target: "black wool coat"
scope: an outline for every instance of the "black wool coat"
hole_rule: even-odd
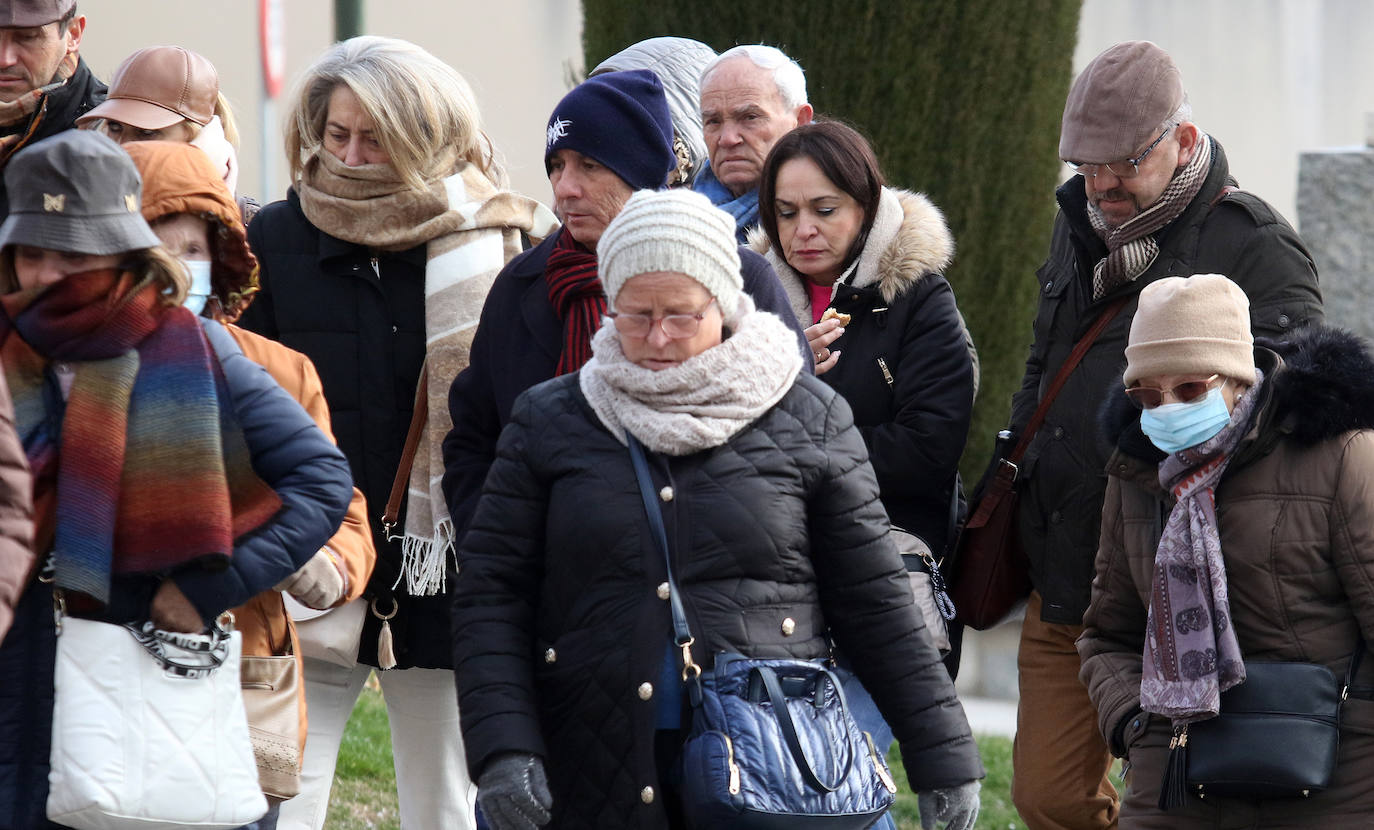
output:
[[[401,560],[399,543],[388,540],[381,527],[381,515],[397,470],[409,426],[425,350],[424,292],[425,246],[395,253],[379,252],[374,259],[368,248],[335,238],[312,226],[301,210],[298,196],[292,190],[286,199],[261,208],[248,229],[248,240],[260,264],[261,291],[239,322],[242,327],[281,342],[309,357],[319,373],[338,445],[349,462],[356,486],[365,494],[378,559],[365,596],[376,600],[382,614],[397,603],[397,615],[390,620],[398,667],[450,668],[448,596],[416,597],[390,589],[396,583]],[[380,622],[370,613],[364,626],[358,659],[374,667]]]
[[[1094,266],[1108,251],[1088,222],[1083,178],[1073,177],[1056,192],[1061,209],[1056,219],[1048,258],[1036,274],[1041,294],[1034,324],[1034,337],[1020,389],[1012,398],[1011,426],[1018,432],[1027,422],[1070,352],[1104,307],[1123,295],[1129,299],[1068,379],[1020,465],[1018,519],[1021,538],[1030,561],[1032,583],[1043,598],[1042,617],[1046,622],[1079,625],[1088,604],[1107,480],[1107,455],[1097,439],[1096,413],[1125,365],[1124,352],[1139,293],[1146,285],[1164,277],[1211,273],[1225,274],[1243,289],[1249,298],[1254,335],[1283,339],[1300,327],[1324,320],[1315,264],[1295,230],[1266,202],[1243,190],[1223,194],[1223,187],[1233,183],[1222,147],[1214,142],[1213,164],[1199,193],[1179,217],[1156,234],[1160,254],[1141,276],[1094,302],[1091,288]]]
[[[468,764],[476,776],[500,752],[526,752],[544,758],[553,795],[553,828],[666,828],[661,798],[643,799],[644,787],[659,788],[654,758],[654,731],[660,673],[672,637],[664,562],[654,546],[628,451],[597,419],[572,374],[535,387],[518,398],[461,550],[453,617],[456,672]],[[847,653],[900,742],[913,789],[955,786],[982,776],[982,767],[961,706],[914,604],[901,560],[892,544],[865,449],[842,396],[804,373],[778,403],[722,445],[679,458],[649,454],[655,489],[672,488],[661,504],[678,584],[694,637],[693,658],[709,667],[715,653],[811,658],[827,655],[826,633]]]
[[[453,428],[443,442],[444,474],[442,485],[458,539],[462,538],[477,502],[484,479],[494,459],[498,436],[509,419],[514,400],[528,388],[554,377],[563,342],[563,327],[550,302],[544,272],[559,234],[552,234],[543,242],[511,260],[496,279],[488,295],[471,348],[468,367],[458,374],[450,387],[449,405]],[[811,365],[811,356],[804,337],[788,312],[787,300],[771,268],[756,254],[744,248],[739,249],[744,292],[752,297],[758,309],[775,313],[796,332],[805,367]]]

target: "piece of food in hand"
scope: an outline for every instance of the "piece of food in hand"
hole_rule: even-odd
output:
[[[821,322],[830,319],[837,319],[840,323],[841,327],[846,327],[850,322],[851,318],[850,314],[838,312],[833,307],[826,309],[821,318]]]

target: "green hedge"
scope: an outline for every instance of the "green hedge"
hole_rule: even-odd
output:
[[[1029,345],[1036,292],[1035,271],[1045,257],[1054,211],[1059,123],[1070,77],[1081,0],[796,0],[774,5],[706,0],[583,0],[585,57],[588,68],[642,38],[668,34],[697,38],[720,51],[741,42],[774,44],[799,61],[806,72],[810,99],[819,114],[849,121],[871,138],[891,184],[926,192],[945,212],[959,246],[948,275],[981,353],[983,380],[964,466],[965,477],[978,476],[990,452],[993,434],[1004,425]]]

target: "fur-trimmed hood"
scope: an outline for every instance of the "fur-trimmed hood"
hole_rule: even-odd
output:
[[[876,286],[884,302],[889,303],[913,288],[930,273],[942,274],[954,257],[955,243],[942,212],[924,194],[884,187],[876,217],[863,250],[855,265],[836,283],[860,288]],[[749,233],[749,247],[765,256],[777,274],[799,319],[807,326],[812,323],[810,297],[805,278],[793,269],[773,247],[766,233],[759,227]]]
[[[1283,438],[1308,447],[1353,430],[1374,429],[1374,357],[1369,340],[1342,329],[1321,326],[1299,330],[1285,341],[1258,340],[1255,351],[1256,364],[1266,375],[1255,434],[1242,445],[1241,453],[1264,452],[1276,441]],[[1156,465],[1164,456],[1140,430],[1138,410],[1114,387],[1105,399],[1098,419],[1103,440],[1120,453]]]

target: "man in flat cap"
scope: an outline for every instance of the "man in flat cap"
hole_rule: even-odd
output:
[[[1170,56],[1153,43],[1138,41],[1114,45],[1089,63],[1071,87],[1062,122],[1060,155],[1075,173],[1056,193],[1060,205],[1048,258],[1037,274],[1040,292],[1033,342],[1020,389],[1013,397],[1011,430],[1023,429],[1076,344],[1102,312],[1124,297],[1124,305],[1105,327],[1054,400],[1020,467],[1019,531],[1030,561],[1032,591],[1023,627],[1019,655],[1020,704],[1014,758],[1013,802],[1030,828],[1115,828],[1119,799],[1107,775],[1113,754],[1121,757],[1148,724],[1144,713],[1101,725],[1079,677],[1079,656],[1075,644],[1090,597],[1109,453],[1099,438],[1095,418],[1106,396],[1121,394],[1124,351],[1137,297],[1145,285],[1170,275],[1220,272],[1247,292],[1255,336],[1281,337],[1296,327],[1323,321],[1322,302],[1313,259],[1292,227],[1265,201],[1236,187],[1220,144],[1193,123],[1179,72]]]
[[[73,127],[77,117],[105,100],[107,87],[95,77],[78,54],[87,19],[78,13],[75,0],[0,0],[0,171],[18,149]],[[0,221],[8,214],[8,197],[0,185]]]

